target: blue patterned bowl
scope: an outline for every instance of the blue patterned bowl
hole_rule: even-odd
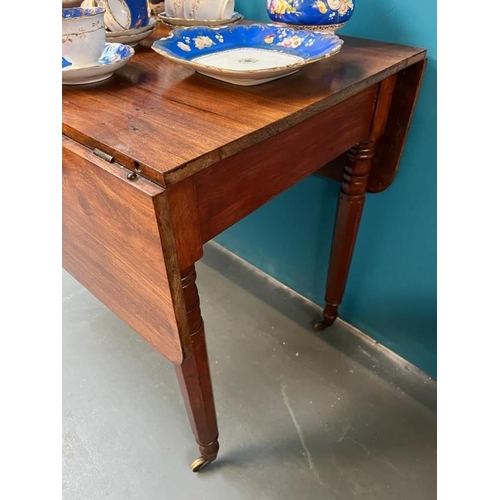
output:
[[[345,24],[352,16],[355,6],[355,0],[267,0],[267,11],[270,18],[274,22],[294,25],[311,26],[321,26],[336,25],[337,28]]]

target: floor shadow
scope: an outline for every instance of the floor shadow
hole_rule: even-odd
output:
[[[243,289],[296,323],[310,329],[311,334],[329,346],[338,350],[387,381],[393,384],[421,404],[433,411],[437,410],[437,400],[436,381],[416,367],[369,337],[344,324],[334,325],[323,332],[315,332],[311,325],[321,317],[321,308],[271,278],[214,242],[210,242],[204,246],[203,263],[224,276]]]

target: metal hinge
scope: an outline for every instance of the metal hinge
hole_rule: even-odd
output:
[[[93,153],[94,154],[100,158],[110,163],[112,163],[114,162],[114,158],[113,156],[108,154],[97,148],[94,148]]]
[[[104,152],[98,148],[94,148],[93,153],[94,154],[100,158],[110,163],[112,163],[115,161],[113,156],[108,154]],[[136,171],[128,173],[127,178],[128,180],[133,181],[137,179],[138,177],[137,172],[139,171]]]

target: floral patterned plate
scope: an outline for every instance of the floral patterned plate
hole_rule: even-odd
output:
[[[195,27],[174,29],[168,37],[156,40],[151,48],[163,56],[207,76],[230,83],[247,86],[260,84],[295,73],[306,65],[334,55],[342,49],[343,41],[334,33],[322,33],[258,23],[257,24],[216,27]]]
[[[106,43],[105,47],[98,61],[88,66],[72,67],[71,63],[63,57],[62,60],[62,85],[75,85],[99,82],[107,79],[111,77],[115,71],[124,66],[131,58],[135,52],[133,48],[127,45],[119,43]]]

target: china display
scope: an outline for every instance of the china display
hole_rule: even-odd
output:
[[[340,28],[351,18],[355,7],[355,0],[267,0],[267,11],[270,18],[273,22],[292,25],[325,27]]]

